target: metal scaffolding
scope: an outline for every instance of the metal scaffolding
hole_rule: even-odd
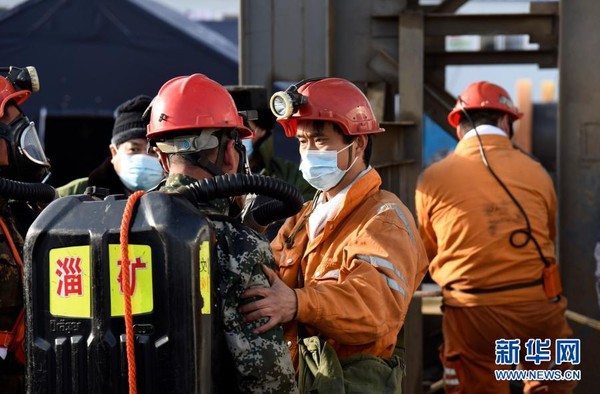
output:
[[[596,101],[600,95],[599,57],[595,56],[600,38],[600,30],[595,26],[600,18],[600,2],[590,1],[531,2],[529,14],[455,14],[467,0],[445,0],[434,6],[421,6],[418,0],[243,0],[240,12],[240,83],[264,85],[270,90],[278,82],[321,76],[334,76],[349,79],[364,88],[387,132],[375,139],[373,157],[384,182],[383,187],[394,192],[413,210],[416,181],[422,168],[423,116],[427,114],[450,134],[455,135],[444,119],[456,99],[445,90],[445,67],[449,65],[485,64],[536,64],[540,67],[558,67],[560,75],[560,96],[558,108],[558,137],[559,251],[561,271],[570,309],[597,319],[599,314],[594,285],[594,245],[600,234],[600,119]],[[444,38],[450,35],[528,35],[530,42],[538,44],[535,50],[508,50],[446,51]],[[580,366],[584,378],[576,389],[582,393],[595,391],[594,376],[600,375],[600,365],[591,359],[595,356],[589,349],[600,349],[600,333],[576,322],[572,326],[584,349]],[[407,349],[408,378],[406,392],[421,392],[421,367],[423,360],[417,344]],[[420,301],[417,297],[412,306],[404,331],[413,344],[422,342]]]

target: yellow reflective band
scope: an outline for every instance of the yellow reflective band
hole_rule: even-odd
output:
[[[51,249],[49,253],[49,305],[50,313],[55,316],[86,318],[91,318],[91,283],[90,260],[90,245],[82,245]]]
[[[208,241],[202,241],[199,253],[199,268],[200,290],[202,302],[201,314],[211,314],[211,275],[210,266],[211,268],[210,259],[210,245]]]
[[[142,245],[128,244],[128,250],[130,265],[130,287],[132,291],[131,301],[132,313],[137,314],[148,313],[153,311],[153,292],[152,269],[152,260],[151,247],[148,245]],[[124,316],[124,298],[120,279],[121,269],[121,252],[119,244],[108,244],[109,260],[110,282],[111,316]]]

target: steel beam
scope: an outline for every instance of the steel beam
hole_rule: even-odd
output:
[[[425,36],[432,36],[465,35],[471,34],[476,35],[530,35],[535,37],[540,36],[557,36],[558,20],[558,16],[550,14],[482,14],[475,15],[468,14],[427,14],[425,17]]]
[[[445,52],[433,51],[426,51],[426,57],[425,61],[427,65],[463,65],[486,64],[536,64],[543,68],[556,68],[558,61],[558,51],[556,50],[543,50],[531,51],[519,50],[491,51],[449,51]]]
[[[436,13],[453,13],[456,11],[463,5],[468,1],[466,0],[445,0],[433,8],[433,12]]]
[[[456,130],[449,125],[447,121],[447,114],[453,109],[456,98],[448,93],[443,86],[439,86],[427,80],[424,85],[424,105],[425,111],[430,118],[436,122],[439,126],[443,128],[446,133],[455,139],[457,139]]]
[[[559,23],[557,14],[545,12],[540,13],[516,14],[441,14],[431,13],[425,14],[425,20],[424,33],[426,37],[462,35],[529,35],[533,43],[539,41],[546,46],[553,44],[557,45]],[[397,15],[387,14],[389,15],[375,15],[374,19],[382,21],[395,21]]]
[[[421,170],[422,159],[423,109],[424,57],[423,14],[418,12],[404,12],[399,16],[398,47],[398,73],[399,115],[401,121],[413,122],[413,126],[407,127],[403,139],[404,145],[411,158],[415,159],[414,164],[401,166],[397,175],[401,188],[397,193],[414,214],[414,197],[418,176]],[[405,339],[406,353],[407,377],[404,393],[422,393],[423,360],[422,347],[423,334],[422,329],[421,300],[413,297],[405,325]]]
[[[600,18],[600,1],[560,1],[560,33],[558,143],[559,243],[558,247],[560,269],[562,274],[564,291],[569,301],[569,309],[595,319],[600,318],[600,313],[595,286],[595,270],[594,247],[600,236],[600,112],[598,108],[600,100],[600,57],[595,55],[600,45],[600,30],[597,25]],[[600,374],[600,364],[597,360],[597,351],[600,347],[600,332],[578,323],[571,323],[575,337],[581,340],[581,363],[575,367],[583,372],[576,393],[589,393],[597,391],[597,378]]]

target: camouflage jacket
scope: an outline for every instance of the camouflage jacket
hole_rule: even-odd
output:
[[[207,216],[213,224],[216,237],[216,252],[219,275],[219,299],[223,341],[229,350],[231,364],[236,369],[238,390],[245,393],[296,393],[297,389],[290,353],[283,339],[283,332],[281,326],[258,336],[252,331],[266,321],[245,322],[239,310],[242,292],[251,287],[262,286],[268,287],[269,283],[260,266],[261,263],[274,268],[274,259],[269,243],[252,230],[238,222],[227,218],[229,204],[226,199],[217,199],[198,206]],[[174,191],[180,186],[194,183],[196,179],[180,174],[171,174],[160,191]],[[224,388],[231,384],[231,372],[226,365],[212,365],[213,370],[222,370],[221,376],[215,377],[216,381],[214,385],[220,392],[227,392]],[[218,364],[229,364],[224,361]]]

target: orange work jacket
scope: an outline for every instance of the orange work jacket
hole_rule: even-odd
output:
[[[296,289],[298,307],[296,320],[284,325],[284,336],[288,342],[296,368],[298,364],[297,342],[298,322],[304,327],[307,335],[318,335],[329,342],[341,358],[355,354],[369,354],[385,358],[391,357],[412,296],[426,273],[428,261],[412,215],[402,202],[392,193],[380,190],[381,178],[375,170],[371,169],[351,185],[336,216],[325,224],[323,231],[310,242],[308,235],[308,220],[302,220],[310,213],[312,202],[307,202],[301,212],[287,220],[271,244],[278,264],[280,277],[289,286]],[[298,230],[291,243],[288,238],[294,230]]]
[[[416,192],[416,207],[420,233],[431,261],[429,270],[433,280],[443,288],[444,303],[453,306],[495,305],[546,299],[542,284],[511,290],[480,294],[470,294],[459,290],[496,288],[534,282],[541,278],[544,265],[532,241],[520,248],[511,246],[510,237],[514,231],[526,228],[526,222],[521,212],[485,166],[481,158],[477,137],[461,139],[452,154],[428,167],[421,175]],[[545,257],[551,262],[556,261],[554,238],[556,234],[556,196],[551,178],[539,163],[513,147],[511,141],[504,135],[481,135],[488,163],[525,210],[536,238]],[[524,235],[516,234],[513,240],[517,243],[524,243]]]

